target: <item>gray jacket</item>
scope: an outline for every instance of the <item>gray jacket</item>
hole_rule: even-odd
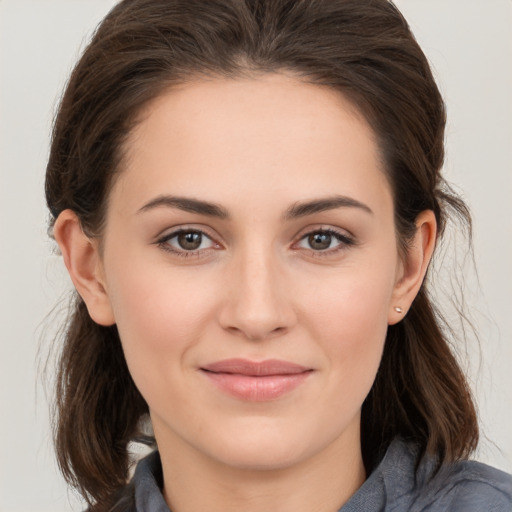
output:
[[[401,440],[395,440],[388,449],[383,459],[360,488],[345,505],[340,508],[340,512],[512,512],[512,476],[484,464],[473,461],[464,461],[443,466],[433,478],[429,478],[432,473],[433,465],[427,461],[422,463],[415,473],[415,448]],[[158,452],[154,452],[138,464],[132,483],[135,496],[135,508],[132,512],[170,512],[160,490],[162,483],[162,470]]]

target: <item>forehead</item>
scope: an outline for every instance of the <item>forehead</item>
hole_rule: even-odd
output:
[[[231,191],[248,199],[264,194],[281,192],[281,199],[291,201],[301,199],[293,196],[361,193],[363,184],[366,195],[390,193],[373,132],[357,109],[337,91],[302,81],[297,78],[280,74],[269,74],[249,79],[218,79],[194,81],[169,90],[149,105],[127,140],[120,181],[125,183],[121,190],[136,190],[141,202],[159,193],[191,194],[216,202]]]

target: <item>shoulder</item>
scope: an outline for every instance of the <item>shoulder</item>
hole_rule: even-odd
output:
[[[402,440],[397,439],[390,445],[384,458],[360,490],[367,510],[375,510],[393,512],[512,512],[512,476],[504,472],[479,462],[465,460],[442,465],[437,472],[433,460],[425,459],[417,466],[416,461],[418,452],[415,446]],[[371,494],[373,503],[378,498],[379,506],[367,509],[366,502]],[[347,507],[347,511],[351,512],[353,508]]]
[[[414,473],[409,493],[410,502],[409,511],[436,512],[512,512],[512,476],[502,471],[477,461],[464,460],[445,464],[436,472],[433,471],[434,465],[432,461],[426,460],[421,463]],[[406,445],[400,450],[410,458],[414,458],[414,449]]]
[[[461,461],[442,468],[438,474],[425,486],[426,495],[431,501],[431,506],[425,510],[435,511],[440,510],[454,512],[478,512],[482,511],[491,512],[512,512],[512,476],[499,470],[475,461]]]

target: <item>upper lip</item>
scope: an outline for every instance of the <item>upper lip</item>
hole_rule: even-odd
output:
[[[276,359],[270,359],[262,361],[253,361],[237,358],[232,359],[221,360],[201,367],[201,369],[209,372],[216,373],[239,374],[241,375],[254,376],[291,375],[303,373],[313,369],[294,363]]]

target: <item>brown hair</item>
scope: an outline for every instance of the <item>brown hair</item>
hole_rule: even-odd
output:
[[[394,196],[396,225],[402,251],[415,229],[415,219],[422,210],[433,209],[441,234],[449,209],[470,222],[465,204],[449,192],[440,174],[444,153],[445,108],[426,59],[400,12],[388,0],[125,0],[117,4],[101,24],[71,76],[56,117],[46,179],[46,199],[54,220],[65,208],[76,212],[86,234],[101,235],[109,191],[121,163],[123,143],[142,108],[168,88],[199,75],[235,77],[262,72],[292,71],[306,81],[333,88],[352,101],[364,115],[377,136]],[[400,323],[389,328],[382,361],[373,387],[362,407],[362,450],[367,471],[371,469],[394,437],[401,436],[418,444],[420,457],[427,453],[441,463],[467,457],[477,444],[478,432],[476,416],[467,383],[453,355],[424,283],[408,314]],[[58,461],[66,478],[87,498],[93,510],[108,510],[129,478],[128,443],[138,435],[138,423],[148,408],[128,373],[116,327],[104,327],[94,324],[78,294],[66,330],[57,380],[55,434]]]

